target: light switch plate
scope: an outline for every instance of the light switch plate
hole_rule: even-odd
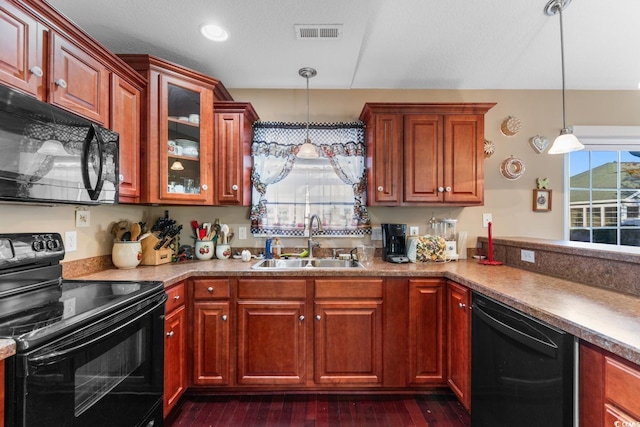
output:
[[[382,231],[381,229],[376,227],[377,228],[372,228],[371,240],[374,241],[381,241],[382,239]]]
[[[419,234],[419,227],[417,226],[410,226],[410,230],[409,235],[412,236],[418,236]]]
[[[239,227],[238,230],[238,236],[239,240],[246,240],[247,238],[247,227]]]

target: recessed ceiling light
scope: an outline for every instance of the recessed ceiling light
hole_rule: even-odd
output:
[[[205,24],[200,27],[200,31],[203,36],[211,40],[219,42],[227,40],[229,36],[226,30],[218,25],[212,24]]]

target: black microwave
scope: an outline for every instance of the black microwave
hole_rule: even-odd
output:
[[[11,202],[26,202],[50,204],[76,204],[85,205],[118,203],[119,191],[118,166],[119,134],[97,124],[52,105],[40,101],[19,91],[0,85],[0,201]]]

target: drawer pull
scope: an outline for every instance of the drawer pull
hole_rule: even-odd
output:
[[[174,331],[170,331],[166,333],[166,336],[170,338],[171,337],[173,337],[174,333]]]
[[[462,303],[459,303],[459,307],[460,309],[464,309],[466,308],[466,304]]]
[[[451,192],[451,190],[452,190],[450,186],[447,186],[445,189],[446,192]]]
[[[304,315],[300,315],[299,318],[300,321],[304,321],[305,317]]]
[[[59,87],[64,89],[67,88],[67,82],[63,79],[59,79],[55,81],[55,84]]]
[[[175,295],[174,298],[175,301],[178,301],[180,299],[180,295]]]
[[[207,291],[211,294],[213,293],[214,289],[214,288],[210,286],[210,287],[207,288]]]
[[[223,321],[227,321],[227,315],[222,315],[222,317],[221,317]]]
[[[316,320],[319,321],[321,320],[321,316],[320,315],[316,315]]]

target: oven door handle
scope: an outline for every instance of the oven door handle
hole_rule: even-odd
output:
[[[35,366],[43,366],[53,364],[65,358],[70,354],[84,348],[89,345],[113,335],[151,313],[160,306],[164,305],[167,297],[165,293],[160,301],[124,323],[119,324],[117,327],[104,334],[100,334],[89,340],[75,340],[71,343],[82,341],[82,343],[71,347],[67,347],[60,350],[54,350],[46,351],[46,355],[29,357],[27,361]]]
[[[478,318],[486,323],[490,327],[502,333],[512,339],[530,348],[548,356],[548,357],[555,358],[557,357],[558,346],[551,342],[545,342],[501,321],[492,316],[486,312],[478,305],[474,303],[472,306],[472,311]]]

